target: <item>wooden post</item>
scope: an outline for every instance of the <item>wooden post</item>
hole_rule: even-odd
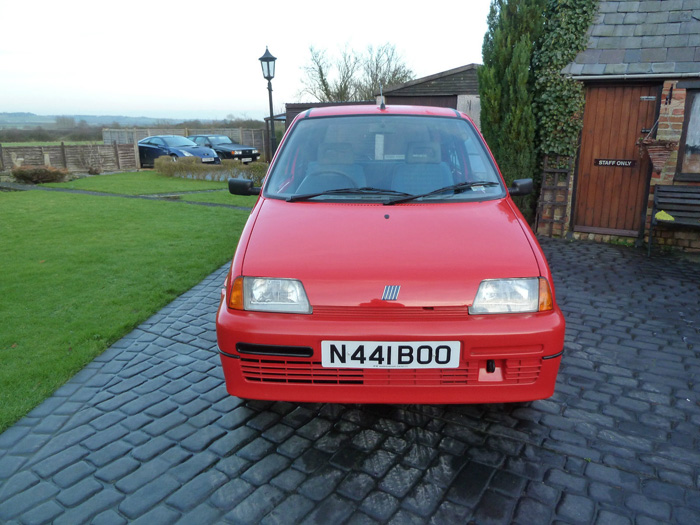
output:
[[[66,150],[64,142],[61,142],[61,151],[63,163],[63,167],[66,169],[68,169],[68,165],[67,160]]]
[[[121,170],[118,145],[116,140],[114,140],[113,143],[114,151],[116,162],[117,170],[121,171]]]
[[[134,147],[135,155],[135,161],[136,169],[139,170],[142,168],[140,161],[138,146],[139,145],[136,141],[133,146]]]

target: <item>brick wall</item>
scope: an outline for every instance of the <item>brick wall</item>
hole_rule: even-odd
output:
[[[662,97],[662,104],[660,110],[657,138],[680,142],[685,116],[686,90],[677,88],[677,80],[664,82]],[[692,228],[666,228],[662,226],[654,229],[654,245],[661,245],[680,248],[690,251],[700,251],[700,230]],[[678,154],[678,147],[676,147],[660,172],[652,174],[646,221],[645,240],[648,241],[648,231],[651,219],[651,211],[653,203],[653,194],[655,185],[673,185],[677,168]],[[690,183],[677,183],[685,185]]]

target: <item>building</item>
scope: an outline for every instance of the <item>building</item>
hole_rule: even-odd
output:
[[[414,80],[395,86],[387,86],[383,92],[386,105],[413,105],[447,107],[453,108],[468,114],[479,127],[480,123],[479,117],[480,113],[479,94],[477,71],[479,64],[470,64],[464,66]]]
[[[589,32],[588,47],[562,72],[584,83],[586,100],[582,135],[573,175],[567,182],[565,194],[558,195],[558,201],[566,203],[561,212],[562,229],[577,238],[600,240],[636,240],[640,243],[647,239],[654,191],[657,185],[691,186],[700,184],[700,49],[700,0],[611,1],[603,0]],[[668,228],[654,229],[654,243],[700,250],[700,229],[678,227]],[[654,148],[659,150],[652,165],[648,152]]]

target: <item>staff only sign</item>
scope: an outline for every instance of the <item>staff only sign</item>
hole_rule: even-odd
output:
[[[606,167],[629,168],[636,167],[637,161],[633,159],[594,159],[594,166]]]

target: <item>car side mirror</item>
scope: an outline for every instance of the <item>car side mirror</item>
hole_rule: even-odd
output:
[[[533,189],[533,182],[531,178],[526,179],[518,179],[513,181],[509,190],[509,194],[512,196],[523,196],[532,193]]]
[[[239,179],[229,178],[228,181],[229,192],[234,195],[242,195],[246,196],[253,195],[260,195],[261,187],[254,187],[253,181],[244,179]]]

